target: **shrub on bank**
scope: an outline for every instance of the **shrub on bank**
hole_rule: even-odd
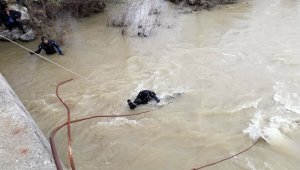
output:
[[[232,4],[236,2],[238,0],[169,0],[169,1],[174,3],[177,4],[184,3],[190,6],[192,6],[193,11],[194,10],[209,9],[214,7],[218,5]]]
[[[34,0],[28,1],[23,0],[24,4],[29,7],[29,13],[31,17],[31,25],[37,29],[41,34],[56,39],[60,44],[64,43],[66,39],[67,33],[73,30],[76,19],[83,17],[87,17],[95,13],[103,12],[106,6],[103,0]]]

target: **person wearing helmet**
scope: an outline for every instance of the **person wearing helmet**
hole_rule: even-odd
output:
[[[39,46],[38,50],[33,53],[33,52],[30,52],[30,54],[34,54],[34,53],[39,54],[43,49],[48,55],[55,54],[57,52],[60,54],[58,55],[63,55],[62,51],[59,46],[54,40],[50,40],[44,36],[42,36],[41,39],[42,42],[41,43]]]

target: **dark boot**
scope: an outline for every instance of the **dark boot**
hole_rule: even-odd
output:
[[[129,98],[127,101],[127,102],[131,110],[135,109],[137,106],[137,105],[133,103]]]

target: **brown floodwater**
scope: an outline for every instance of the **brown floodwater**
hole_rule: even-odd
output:
[[[54,127],[66,121],[65,109],[55,96],[56,83],[72,78],[76,79],[60,88],[61,96],[71,107],[72,119],[101,114],[119,114],[131,112],[127,105],[126,100],[135,96],[142,89],[153,89],[162,99],[161,106],[173,100],[173,103],[163,108],[141,116],[125,118],[95,119],[72,125],[73,145],[73,152],[77,169],[88,170],[141,170],[176,170],[191,169],[230,155],[250,146],[258,134],[266,140],[259,143],[249,151],[237,157],[206,169],[232,170],[237,169],[295,170],[300,168],[300,98],[300,33],[300,2],[295,0],[252,0],[211,10],[182,14],[178,8],[164,1],[159,2],[166,7],[162,11],[161,26],[148,38],[122,36],[120,29],[107,26],[107,18],[115,7],[109,7],[104,13],[83,19],[75,25],[68,41],[63,47],[64,56],[53,55],[48,58],[84,76],[97,84],[85,81],[49,63],[29,54],[21,48],[9,43],[0,42],[0,70],[22,101],[47,138]],[[65,129],[56,136],[60,156],[65,166],[69,168],[67,157],[67,141]],[[32,49],[37,48],[39,40],[21,44]],[[137,108],[135,112],[147,110],[157,106],[152,104]]]

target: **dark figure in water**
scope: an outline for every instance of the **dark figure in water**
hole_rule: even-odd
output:
[[[156,95],[154,92],[148,90],[144,90],[140,92],[139,93],[133,103],[130,99],[127,100],[128,106],[129,104],[130,109],[134,109],[139,105],[143,104],[147,104],[149,101],[154,100],[157,102],[160,102],[160,100]]]
[[[2,4],[1,6],[0,17],[0,25],[4,24],[6,28],[10,30],[10,31],[14,28],[19,28],[25,35],[26,31],[24,29],[23,25],[20,20],[21,18],[21,13],[17,11],[13,10],[9,10],[9,8],[6,4]]]
[[[42,42],[41,43],[39,46],[38,50],[34,52],[38,54],[42,51],[40,50],[45,50],[46,54],[51,55],[51,54],[55,54],[58,50],[59,55],[63,55],[63,54],[59,46],[56,42],[52,40],[48,40],[45,36],[41,37]],[[30,52],[30,54],[35,54],[32,52]]]

